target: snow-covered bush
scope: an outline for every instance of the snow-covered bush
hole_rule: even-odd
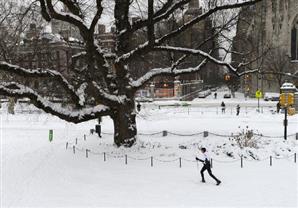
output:
[[[246,128],[241,130],[240,131],[237,135],[233,136],[234,137],[229,140],[233,142],[242,149],[247,147],[249,148],[253,148],[257,149],[258,147],[258,141],[260,137],[259,138],[258,134],[255,134],[254,130],[248,128],[250,127],[246,126]],[[240,125],[239,128],[240,130]]]

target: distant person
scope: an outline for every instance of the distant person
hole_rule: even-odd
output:
[[[281,105],[280,107],[280,102],[278,102],[276,106],[277,110],[277,113],[281,112],[280,111]]]
[[[240,112],[240,105],[238,104],[236,108],[236,115],[238,116]]]
[[[214,99],[217,99],[217,93],[215,91],[214,95]]]
[[[222,101],[221,105],[222,113],[223,115],[225,112],[225,107],[226,107],[224,102]]]
[[[204,182],[205,184],[204,171],[207,170],[207,171],[210,176],[211,177],[216,181],[216,185],[218,185],[222,182],[220,180],[215,177],[212,173],[211,169],[210,158],[207,153],[206,150],[206,148],[202,148],[200,149],[204,157],[203,159],[199,159],[197,156],[196,159],[198,161],[203,162],[204,165],[203,166],[200,172],[201,174],[203,184]]]
[[[141,108],[141,105],[138,101],[137,107],[137,111],[140,112]]]

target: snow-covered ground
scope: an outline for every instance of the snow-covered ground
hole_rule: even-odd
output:
[[[298,131],[298,115],[289,117],[288,140],[283,141],[283,115],[273,113],[275,109],[275,102],[270,102],[263,106],[263,113],[256,113],[255,100],[245,101],[239,98],[226,100],[227,106],[226,114],[221,114],[220,109],[214,104],[222,101],[209,98],[201,101],[211,108],[194,104],[200,101],[193,101],[191,107],[164,107],[158,108],[159,103],[143,104],[142,109],[137,118],[139,135],[137,144],[129,149],[113,147],[112,134],[112,121],[108,118],[104,118],[102,124],[103,138],[99,138],[95,135],[90,135],[89,130],[94,127],[95,121],[88,122],[76,125],[64,122],[57,118],[43,113],[39,114],[18,113],[14,115],[8,115],[2,108],[1,117],[1,207],[156,207],[174,207],[178,206],[209,207],[267,207],[271,206],[280,207],[297,207],[297,163],[294,163],[294,155],[297,151],[298,143],[295,136]],[[198,148],[203,146],[207,148],[213,160],[213,173],[222,180],[221,186],[215,186],[215,182],[206,174],[207,184],[200,183],[200,177],[199,170],[202,165],[194,162],[194,158],[198,153]],[[262,136],[255,136],[258,149],[250,148],[240,149],[236,144],[231,134],[236,134],[247,127]],[[233,103],[239,103],[243,106],[239,117],[236,117]],[[50,143],[48,139],[49,128],[54,130],[54,140]],[[163,131],[167,129],[168,135],[164,138],[161,133],[150,135],[144,135]],[[24,111],[28,106],[19,106],[17,112]],[[203,131],[209,131],[208,137],[203,136]],[[242,169],[240,155],[244,156]],[[86,149],[90,150],[86,159]],[[270,156],[272,156],[272,166],[270,166]],[[153,167],[151,167],[151,157],[153,157]],[[75,154],[73,154],[73,145],[75,145]],[[125,164],[125,155],[127,155],[127,164]],[[251,103],[245,106],[244,102]],[[106,156],[105,162],[103,152]]]

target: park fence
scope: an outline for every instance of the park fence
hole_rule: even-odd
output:
[[[129,161],[129,160],[142,161],[148,161],[148,162],[152,168],[154,166],[154,162],[167,163],[177,163],[179,168],[182,168],[183,162],[197,163],[198,161],[194,159],[187,158],[181,157],[177,157],[167,160],[162,159],[158,157],[151,156],[143,157],[144,158],[138,157],[134,157],[128,154],[115,154],[111,152],[98,152],[87,148],[79,147],[78,144],[78,139],[76,138],[74,143],[70,142],[66,142],[65,146],[66,150],[69,150],[73,152],[73,154],[76,154],[76,152],[80,152],[84,154],[87,159],[90,155],[99,156],[101,156],[104,162],[107,162],[109,158],[116,159],[121,159],[123,160],[125,165],[128,165]],[[280,160],[286,160],[291,161],[295,163],[297,162],[297,153],[293,153],[293,154],[285,156],[269,156],[261,159],[255,160],[257,159],[250,159],[244,156],[240,156],[240,158],[238,159],[226,160],[221,160],[217,158],[211,158],[211,167],[213,167],[215,162],[216,163],[225,163],[223,164],[239,163],[239,165],[242,169],[244,166],[244,162],[260,162],[268,160],[269,162],[269,166],[273,166],[273,159]],[[83,136],[84,140],[86,141],[86,135]]]
[[[208,137],[209,135],[213,135],[213,136],[226,138],[237,137],[238,137],[244,134],[236,134],[232,133],[228,134],[224,134],[206,131],[197,132],[191,133],[186,133],[188,134],[175,132],[164,130],[162,131],[153,132],[149,133],[150,132],[144,133],[138,133],[138,135],[143,136],[154,136],[158,135],[164,137],[168,136],[169,135],[180,136],[185,137],[189,137],[203,135],[203,137]],[[261,138],[284,138],[284,135],[275,136],[273,135],[266,135],[258,133],[253,133],[253,136],[257,136]],[[296,133],[288,134],[287,136],[288,138],[293,137],[293,138],[295,137],[297,141],[298,139],[298,132]],[[101,132],[102,134],[109,135],[113,135],[113,133],[111,132]]]

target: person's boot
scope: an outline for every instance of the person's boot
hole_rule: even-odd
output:
[[[205,179],[202,179],[201,182],[204,183],[205,183]]]
[[[221,184],[221,181],[219,179],[216,184],[217,186]]]

